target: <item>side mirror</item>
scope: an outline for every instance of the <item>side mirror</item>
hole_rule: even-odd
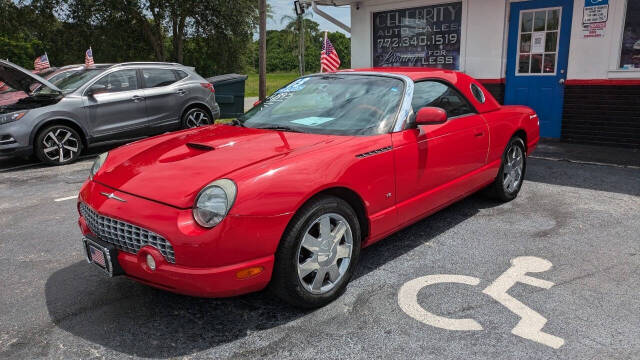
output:
[[[106,91],[107,89],[108,88],[104,85],[100,84],[94,84],[88,89],[87,94],[88,96],[92,96]]]
[[[416,115],[415,121],[417,125],[421,125],[440,124],[446,122],[447,118],[447,114],[445,110],[435,107],[422,107]]]

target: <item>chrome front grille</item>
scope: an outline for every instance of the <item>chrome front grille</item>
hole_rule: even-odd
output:
[[[166,239],[159,235],[146,229],[118,220],[98,214],[86,204],[80,203],[80,211],[91,231],[101,240],[110,243],[120,250],[131,253],[136,253],[144,246],[149,245],[154,247],[161,252],[165,259],[171,263],[175,263],[175,254],[172,246]]]

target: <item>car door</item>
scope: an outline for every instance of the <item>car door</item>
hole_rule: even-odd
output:
[[[171,69],[153,68],[143,68],[141,70],[144,87],[144,94],[146,101],[146,109],[150,127],[152,132],[159,132],[176,128],[179,126],[181,111],[180,100],[187,94],[187,90],[174,86],[178,79],[175,71]]]
[[[105,74],[91,86],[85,94],[84,101],[88,110],[89,125],[93,135],[97,141],[125,139],[143,136],[147,133],[146,128],[146,112],[144,95],[140,88],[136,69],[123,69]]]
[[[396,181],[396,198],[400,223],[411,222],[428,214],[464,195],[474,188],[474,180],[473,173],[485,165],[489,143],[488,127],[483,117],[477,114],[467,99],[450,84],[434,80],[427,80],[415,83],[414,97],[412,103],[415,114],[422,107],[430,106],[442,108],[447,112],[448,118],[446,122],[439,124],[416,126],[400,132],[393,133],[392,138],[394,146]]]

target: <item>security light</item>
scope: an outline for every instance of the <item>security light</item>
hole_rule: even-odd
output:
[[[296,14],[298,16],[304,15],[305,11],[304,7],[299,0],[295,0],[297,1],[294,1],[294,5]]]

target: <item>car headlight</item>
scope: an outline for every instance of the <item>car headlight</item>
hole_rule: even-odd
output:
[[[0,124],[8,123],[11,122],[16,121],[20,119],[26,115],[27,111],[22,111],[20,112],[15,112],[7,114],[0,116]]]
[[[202,189],[196,199],[193,208],[193,216],[196,222],[200,225],[207,228],[211,228],[217,225],[225,218],[234,202],[237,192],[237,188],[234,182],[228,179],[221,179],[213,182]]]
[[[90,178],[92,179],[102,166],[106,160],[108,156],[108,152],[106,152],[99,155],[98,156],[94,162],[91,168],[90,173]]]

